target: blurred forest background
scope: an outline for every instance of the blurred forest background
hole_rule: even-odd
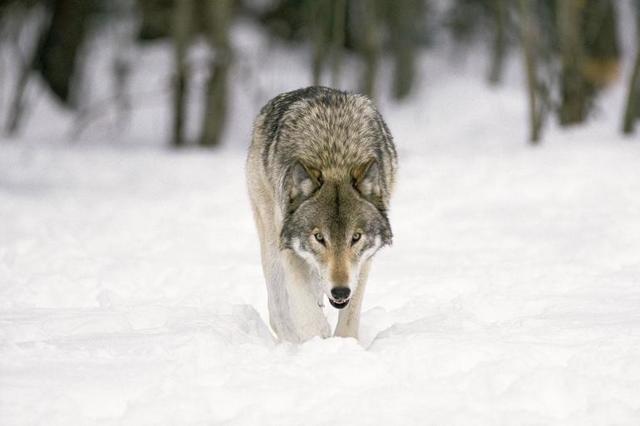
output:
[[[530,143],[541,141],[545,120],[554,119],[562,126],[581,125],[590,119],[600,93],[610,84],[622,78],[620,34],[629,28],[620,28],[620,1],[610,0],[179,0],[0,0],[1,95],[0,123],[6,135],[18,135],[30,118],[30,100],[26,89],[38,78],[56,100],[75,115],[79,130],[109,104],[117,109],[124,120],[135,101],[129,78],[138,50],[157,42],[170,43],[173,51],[173,68],[170,79],[172,122],[169,144],[178,147],[188,145],[219,146],[229,116],[229,79],[234,70],[234,42],[231,29],[236,21],[243,20],[263,29],[261,34],[276,43],[304,46],[308,55],[309,84],[323,84],[365,93],[374,98],[380,96],[381,63],[389,63],[391,70],[390,96],[400,101],[410,98],[416,83],[430,77],[417,71],[416,57],[433,47],[434,40],[449,39],[452,46],[483,50],[488,68],[477,70],[489,85],[501,85],[507,55],[520,56],[526,77],[522,92],[524,102],[528,102]],[[114,45],[115,53],[111,67],[113,93],[100,103],[83,100],[82,80],[87,71],[86,49],[106,34]],[[186,137],[185,124],[191,111],[186,107],[195,66],[188,53],[196,43],[205,44],[210,52],[204,65],[206,69],[206,86],[197,139]],[[620,122],[620,131],[631,134],[640,116],[640,59],[637,36],[633,64],[625,85],[626,97]],[[357,63],[358,87],[344,87],[341,76]],[[630,0],[636,27],[640,26],[640,0]]]

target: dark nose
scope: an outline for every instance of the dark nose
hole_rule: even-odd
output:
[[[347,287],[336,287],[331,289],[331,294],[334,299],[339,300],[344,300],[349,298],[350,294],[350,289]]]

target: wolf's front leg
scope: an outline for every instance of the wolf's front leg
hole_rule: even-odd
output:
[[[367,281],[370,265],[370,260],[367,260],[361,270],[356,290],[348,306],[340,311],[337,324],[334,335],[338,337],[352,337],[357,339],[358,335],[362,302]]]
[[[331,335],[330,327],[322,310],[315,299],[301,298],[300,294],[291,293],[287,296],[286,301],[275,301],[269,300],[269,306],[270,324],[275,333],[280,340],[285,341],[300,343],[315,337],[320,337],[325,338]]]
[[[323,311],[318,302],[319,298],[318,290],[309,274],[308,268],[290,253],[280,252],[281,273],[275,275],[269,285],[269,306],[271,326],[281,340],[296,342],[302,342],[317,336],[325,338],[331,336],[331,330]]]

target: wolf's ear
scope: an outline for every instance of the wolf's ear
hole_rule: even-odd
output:
[[[368,198],[370,197],[381,198],[380,173],[379,166],[377,161],[374,159],[354,169],[352,173],[352,181],[354,188],[364,196]]]
[[[294,204],[298,204],[302,201],[310,196],[315,190],[321,186],[322,182],[321,172],[315,169],[306,167],[297,161],[290,171],[288,187],[290,201]]]

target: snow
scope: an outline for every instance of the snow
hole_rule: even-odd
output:
[[[517,61],[513,63],[503,88],[487,88],[474,67],[451,64],[444,55],[427,54],[420,67],[430,77],[406,105],[381,99],[382,110],[396,138],[400,156],[400,173],[391,213],[395,243],[376,257],[365,299],[360,342],[350,339],[315,339],[300,345],[275,342],[267,326],[266,293],[259,264],[258,247],[245,189],[243,167],[251,120],[261,103],[278,92],[305,84],[304,59],[276,47],[272,57],[286,58],[294,76],[282,75],[272,62],[250,85],[243,73],[234,82],[233,117],[225,149],[172,151],[157,146],[164,142],[166,111],[155,103],[136,112],[129,129],[117,142],[108,143],[108,125],[94,125],[74,144],[67,141],[65,113],[39,102],[43,122],[33,118],[22,139],[0,141],[0,424],[80,424],[121,425],[170,424],[286,425],[373,424],[519,425],[544,424],[640,424],[640,144],[617,135],[623,87],[617,85],[606,94],[595,121],[586,127],[561,132],[551,124],[542,147],[525,146],[525,103]],[[166,61],[166,52],[154,47],[142,57],[143,64]],[[246,36],[240,61],[251,61],[256,48]]]

